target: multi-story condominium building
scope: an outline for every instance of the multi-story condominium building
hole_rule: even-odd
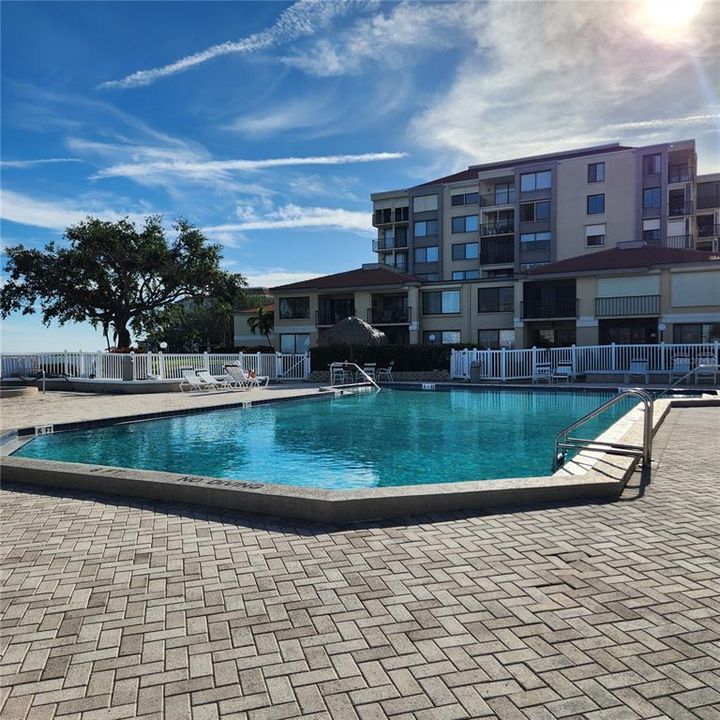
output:
[[[298,333],[309,344],[341,315],[357,314],[388,333],[392,342],[464,342],[486,347],[511,347],[653,341],[720,334],[720,173],[697,177],[694,140],[639,147],[612,144],[480,165],[409,188],[372,194],[377,265],[312,281],[275,288],[278,342],[289,348],[290,336]],[[302,318],[287,308],[294,302],[302,302]]]

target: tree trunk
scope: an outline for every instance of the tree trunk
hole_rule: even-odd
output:
[[[124,324],[115,323],[115,329],[117,337],[116,343],[118,348],[126,348],[130,347],[131,343],[131,339],[130,334],[128,330]]]

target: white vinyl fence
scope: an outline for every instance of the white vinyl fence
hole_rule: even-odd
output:
[[[1,354],[0,359],[1,378],[34,376],[44,371],[46,377],[59,376],[105,380],[181,379],[183,368],[205,369],[214,375],[223,375],[225,364],[238,364],[246,371],[254,370],[258,375],[268,376],[273,380],[305,380],[310,374],[310,354],[260,353],[237,353],[221,354],[205,353],[189,354],[155,353],[59,352],[54,353],[20,354]]]
[[[560,362],[571,363],[576,374],[607,372],[627,372],[632,360],[647,360],[649,372],[667,372],[672,370],[674,358],[689,358],[691,368],[700,362],[720,362],[720,342],[697,344],[669,344],[582,346],[559,348],[534,348],[511,350],[489,350],[471,349],[451,351],[450,370],[451,378],[470,380],[470,364],[478,362],[481,379],[491,381],[528,380],[533,378],[538,363],[550,363],[554,367]]]

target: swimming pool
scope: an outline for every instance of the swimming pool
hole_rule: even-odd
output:
[[[251,482],[272,483],[337,490],[399,486],[550,475],[554,437],[560,429],[610,398],[612,393],[509,390],[385,391],[322,400],[285,402],[242,409],[232,409],[39,436],[12,453],[20,457],[183,473]],[[596,437],[633,406],[630,400],[595,419],[584,428],[586,437]]]

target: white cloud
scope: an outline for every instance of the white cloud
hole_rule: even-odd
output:
[[[362,3],[347,2],[343,0],[300,0],[281,13],[274,25],[267,29],[236,41],[225,42],[186,56],[163,66],[137,71],[119,80],[108,81],[101,84],[101,88],[130,88],[148,85],[162,78],[177,74],[221,56],[235,54],[249,54],[279,46],[301,37],[311,35],[319,29],[326,27],[335,18],[357,8],[362,7]]]
[[[7,168],[24,169],[46,164],[83,162],[78,158],[48,158],[46,159],[20,160],[5,161],[0,161],[0,167]]]
[[[271,268],[267,269],[247,269],[243,274],[250,287],[272,287],[306,280],[318,277],[324,273],[317,272],[306,271],[293,271],[282,268]]]
[[[286,102],[275,108],[258,113],[244,115],[237,118],[223,129],[242,133],[249,136],[262,136],[284,131],[318,127],[327,124],[332,121],[335,115],[324,103],[310,102],[306,100]]]
[[[626,130],[664,128],[687,127],[698,126],[708,124],[718,125],[720,118],[720,113],[702,113],[704,114],[693,115],[671,118],[665,118],[651,119],[640,121],[633,121],[614,123],[603,126],[602,130]]]
[[[100,205],[98,201],[89,201],[82,207],[78,206],[76,201],[66,199],[33,197],[2,188],[0,192],[0,219],[24,225],[55,230],[62,230],[71,225],[84,220],[87,214],[107,220],[116,220],[128,215],[132,221],[142,223],[146,215],[128,209],[109,209]]]
[[[230,233],[257,230],[265,230],[299,228],[310,228],[329,227],[363,233],[372,233],[371,219],[368,212],[353,211],[342,209],[318,207],[305,207],[289,204],[271,212],[261,217],[251,216],[238,223],[230,223],[202,228],[205,233],[214,238],[220,233]]]
[[[717,95],[709,94],[704,79],[720,76],[717,46],[719,3],[706,2],[695,21],[676,31],[684,42],[673,42],[659,32],[650,32],[641,2],[507,2],[492,0],[487,4],[462,3],[464,31],[472,36],[473,44],[448,84],[448,89],[434,98],[431,106],[412,121],[411,134],[426,147],[454,155],[456,161],[484,162],[617,140],[621,130],[626,140],[638,140],[647,128],[667,127],[668,132],[698,124],[700,116],[715,114]],[[671,118],[676,115],[690,120],[637,125],[622,122],[627,118]]]
[[[398,159],[405,157],[407,153],[395,152],[370,153],[305,157],[293,157],[247,160],[242,159],[232,160],[192,160],[180,159],[145,162],[122,163],[101,169],[95,174],[96,178],[117,177],[128,177],[135,178],[162,173],[169,173],[175,175],[183,175],[200,178],[234,171],[245,172],[280,167],[314,165],[338,165],[355,163],[374,162]]]

